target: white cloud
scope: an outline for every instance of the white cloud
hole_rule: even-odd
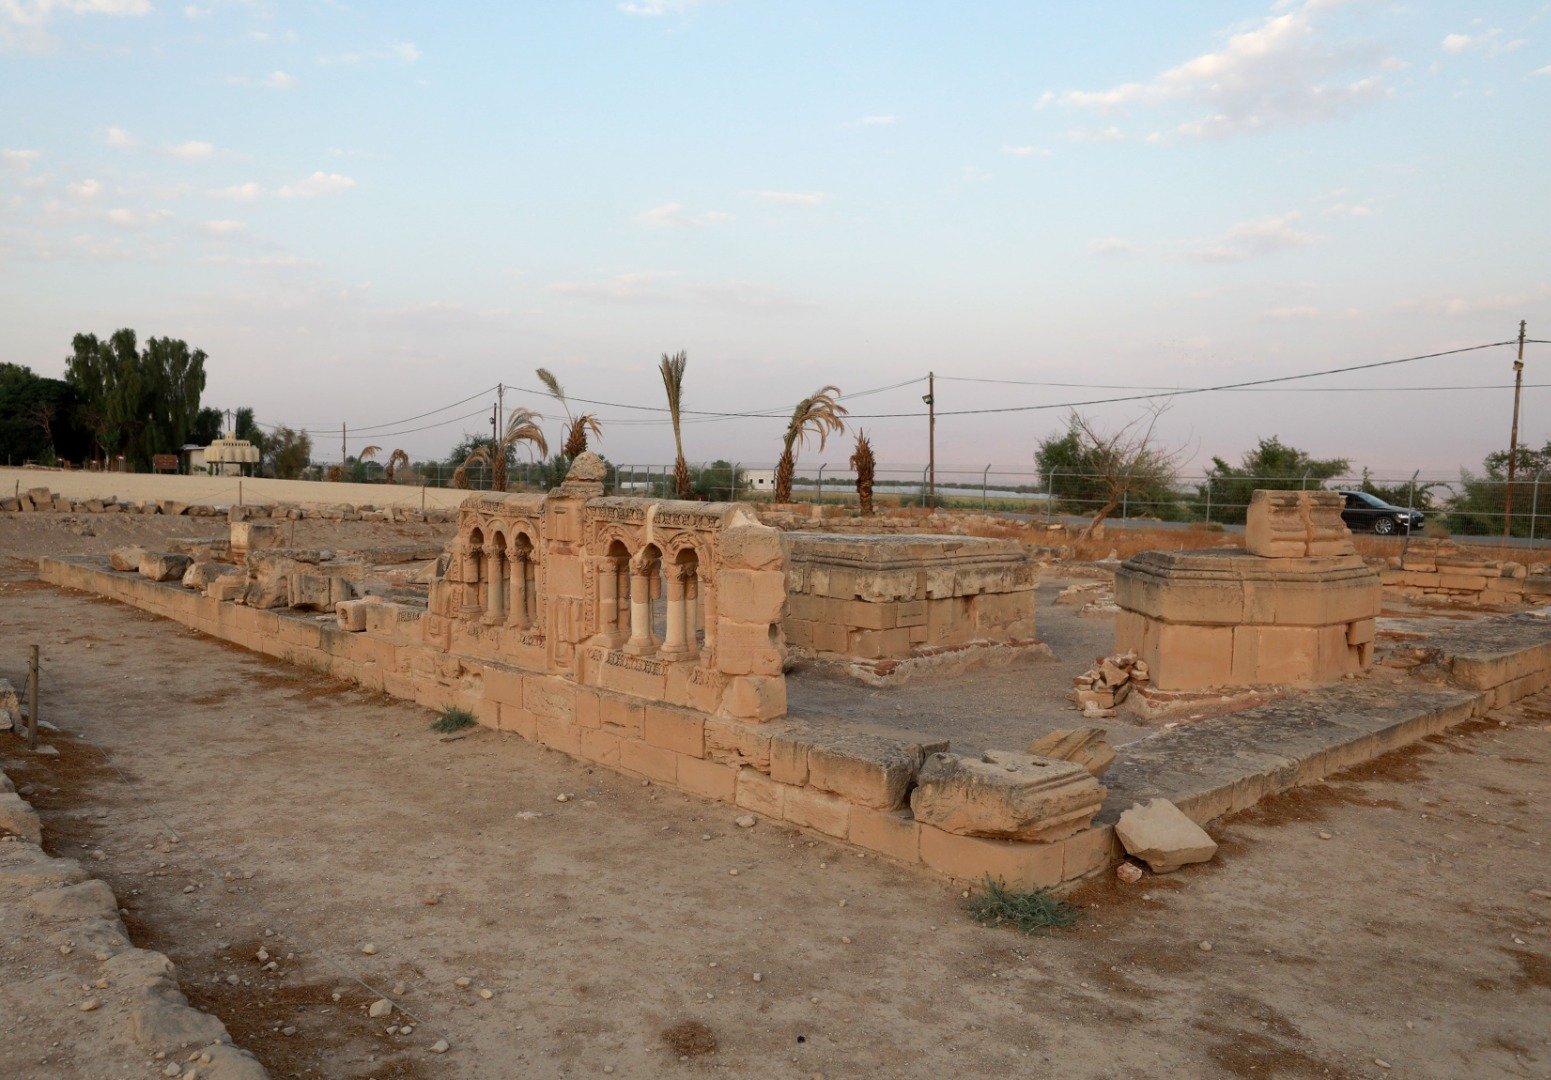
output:
[[[1337,202],[1328,207],[1322,212],[1324,216],[1335,217],[1364,217],[1371,216],[1376,212],[1370,207],[1363,204],[1350,204]]]
[[[1318,318],[1321,310],[1313,306],[1289,306],[1268,309],[1262,313],[1261,318],[1270,321],[1300,321]]]
[[[213,190],[209,194],[214,198],[241,201],[250,201],[260,198],[263,194],[262,188],[255,182],[250,181],[240,184]]]
[[[1532,74],[1540,76],[1551,76],[1551,64],[1532,71]]]
[[[103,218],[111,224],[126,229],[141,229],[172,217],[168,211],[160,210],[146,212],[124,208],[115,208],[107,211]]]
[[[1025,158],[1034,157],[1050,157],[1052,153],[1050,149],[1028,145],[1018,146],[1004,145],[1000,148],[1002,153],[1012,156]]]
[[[1527,290],[1510,293],[1466,295],[1462,294],[1436,294],[1396,304],[1395,311],[1425,314],[1452,318],[1491,314],[1518,313],[1528,307],[1551,299],[1551,283],[1543,283]]]
[[[720,211],[710,211],[699,216],[689,214],[681,202],[669,202],[650,209],[634,216],[634,221],[652,228],[666,228],[715,224],[733,220],[733,215]]]
[[[208,6],[202,7],[195,4],[187,4],[182,8],[182,12],[186,18],[193,19],[203,18],[209,15],[213,12],[213,8]]]
[[[88,179],[67,185],[67,191],[72,197],[82,200],[90,200],[94,198],[100,193],[102,185],[96,179]]]
[[[849,122],[844,126],[851,127],[888,126],[896,123],[896,116],[887,114],[863,116]]]
[[[1324,0],[1307,0],[1290,10],[1268,16],[1253,29],[1231,35],[1221,49],[1196,56],[1144,82],[1127,82],[1100,91],[1068,91],[1056,99],[1070,108],[1109,112],[1182,104],[1208,110],[1203,114],[1179,124],[1174,132],[1191,138],[1218,138],[1328,120],[1390,93],[1376,73],[1350,78],[1343,74],[1364,67],[1382,67],[1384,60],[1371,45],[1326,43],[1322,38],[1320,16],[1341,4]]]
[[[211,238],[220,239],[229,239],[247,235],[247,226],[239,221],[227,219],[205,221],[199,225],[200,231]]]
[[[961,176],[964,182],[974,184],[983,183],[992,179],[993,174],[975,165],[964,165],[961,171]]]
[[[298,78],[282,70],[277,70],[258,78],[241,75],[230,75],[226,77],[226,81],[229,85],[240,86],[258,86],[272,90],[283,91],[293,89],[298,83]]]
[[[414,63],[422,57],[422,51],[412,43],[402,42],[390,46],[390,51],[399,59],[405,63]]]
[[[324,55],[317,57],[317,63],[324,65],[354,65],[380,60],[396,60],[407,65],[416,63],[423,55],[417,46],[409,42],[398,42],[379,48],[359,49],[341,53]]]
[[[1239,262],[1258,256],[1309,245],[1323,238],[1316,235],[1301,231],[1294,226],[1301,215],[1294,212],[1238,223],[1221,237],[1197,246],[1190,253],[1193,258],[1209,262]]]
[[[625,0],[618,4],[618,10],[629,14],[652,17],[657,17],[670,14],[682,14],[698,4],[701,0]]]
[[[30,169],[33,163],[41,157],[41,153],[35,150],[0,148],[0,161],[9,167],[23,170]]]
[[[211,158],[215,153],[215,146],[208,142],[195,140],[191,140],[176,144],[168,144],[162,148],[163,152],[170,156],[190,160],[199,160]]]
[[[1455,33],[1448,34],[1441,42],[1441,48],[1445,53],[1456,55],[1479,51],[1491,56],[1495,56],[1515,51],[1527,43],[1527,39],[1506,39],[1502,28],[1491,28],[1477,34]]]
[[[150,0],[0,0],[0,48],[48,49],[55,43],[45,29],[56,13],[84,15],[135,16],[146,15],[151,9]]]
[[[1075,129],[1067,132],[1063,135],[1067,140],[1077,142],[1091,142],[1100,143],[1125,141],[1127,137],[1122,130],[1114,126],[1110,126],[1104,129],[1090,130]]]
[[[759,191],[754,194],[761,200],[779,205],[805,209],[811,209],[817,207],[828,199],[827,193],[821,192],[806,192]]]
[[[349,177],[339,174],[317,171],[295,184],[282,187],[275,193],[283,198],[308,198],[339,193],[355,187],[357,182]]]
[[[124,149],[131,148],[137,145],[137,141],[123,128],[114,126],[107,128],[104,137],[105,144],[111,147]]]
[[[1117,237],[1108,237],[1092,241],[1089,246],[1089,253],[1096,256],[1113,258],[1120,257],[1126,257],[1136,254],[1138,250],[1134,244]]]

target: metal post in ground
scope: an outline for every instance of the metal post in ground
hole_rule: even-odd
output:
[[[26,734],[28,749],[35,749],[37,745],[39,722],[38,690],[39,684],[39,645],[33,644],[30,648],[27,688],[27,729]]]
[[[988,509],[987,502],[987,483],[989,470],[991,466],[988,464],[986,468],[983,472],[982,485],[982,511],[984,512]]]
[[[1536,534],[1536,519],[1538,511],[1538,490],[1543,470],[1537,472],[1534,478],[1532,493],[1532,503],[1530,521],[1529,539],[1533,542]]]
[[[818,471],[816,503],[823,504],[824,473],[827,463],[821,463]]]
[[[1404,536],[1402,540],[1402,547],[1401,558],[1403,563],[1408,548],[1411,536],[1415,497],[1416,480],[1420,470],[1414,472],[1409,485],[1407,515],[1407,524]]]
[[[1213,473],[1209,470],[1205,475],[1206,480],[1205,513],[1205,520],[1208,525],[1211,521],[1211,509]]]
[[[737,502],[738,477],[741,467],[741,461],[734,463],[729,482],[729,502]]]
[[[1045,517],[1047,521],[1051,518],[1054,496],[1054,483],[1056,475],[1059,470],[1052,469],[1047,480],[1047,496],[1045,504]]]

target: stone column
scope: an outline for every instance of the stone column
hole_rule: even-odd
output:
[[[701,619],[698,574],[696,569],[687,569],[685,575],[685,629],[688,647],[694,652],[698,646],[698,635]]]
[[[630,637],[625,647],[626,651],[639,656],[653,651],[651,619],[651,581],[644,569],[631,566],[630,571]]]
[[[509,570],[511,583],[510,598],[509,625],[518,629],[526,629],[529,625],[528,572],[529,558],[526,552],[514,549],[509,558]]]
[[[682,657],[690,651],[686,641],[685,581],[678,568],[673,568],[669,573],[667,585],[665,641],[663,647],[663,655],[669,657]]]
[[[615,563],[616,585],[615,589],[617,605],[614,613],[617,639],[622,645],[631,634],[630,581],[630,570],[627,558],[618,558]]]
[[[481,575],[483,564],[483,552],[479,546],[475,545],[468,549],[464,566],[464,577],[463,600],[459,614],[464,618],[476,618],[480,613],[481,607],[480,586],[482,582]]]
[[[501,623],[504,619],[505,581],[503,572],[503,562],[499,548],[492,550],[488,557],[488,565],[485,583],[487,596],[483,621],[493,625]]]

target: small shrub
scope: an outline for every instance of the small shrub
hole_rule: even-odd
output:
[[[473,714],[465,709],[454,707],[448,707],[442,711],[438,718],[431,725],[431,730],[440,733],[449,733],[458,731],[475,725],[477,721]]]
[[[1026,934],[1032,935],[1073,925],[1080,914],[1078,909],[1040,889],[1027,892],[1012,891],[1004,883],[986,876],[979,893],[972,896],[967,905],[969,915],[982,925],[993,926],[1010,924]]]

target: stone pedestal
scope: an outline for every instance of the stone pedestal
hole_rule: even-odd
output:
[[[1121,609],[1116,626],[1117,652],[1133,651],[1149,665],[1153,686],[1162,691],[1278,685],[1316,685],[1371,667],[1375,620],[1381,609],[1380,577],[1355,554],[1292,558],[1268,558],[1231,548],[1173,552],[1144,552],[1126,561],[1116,573],[1115,600]]]

